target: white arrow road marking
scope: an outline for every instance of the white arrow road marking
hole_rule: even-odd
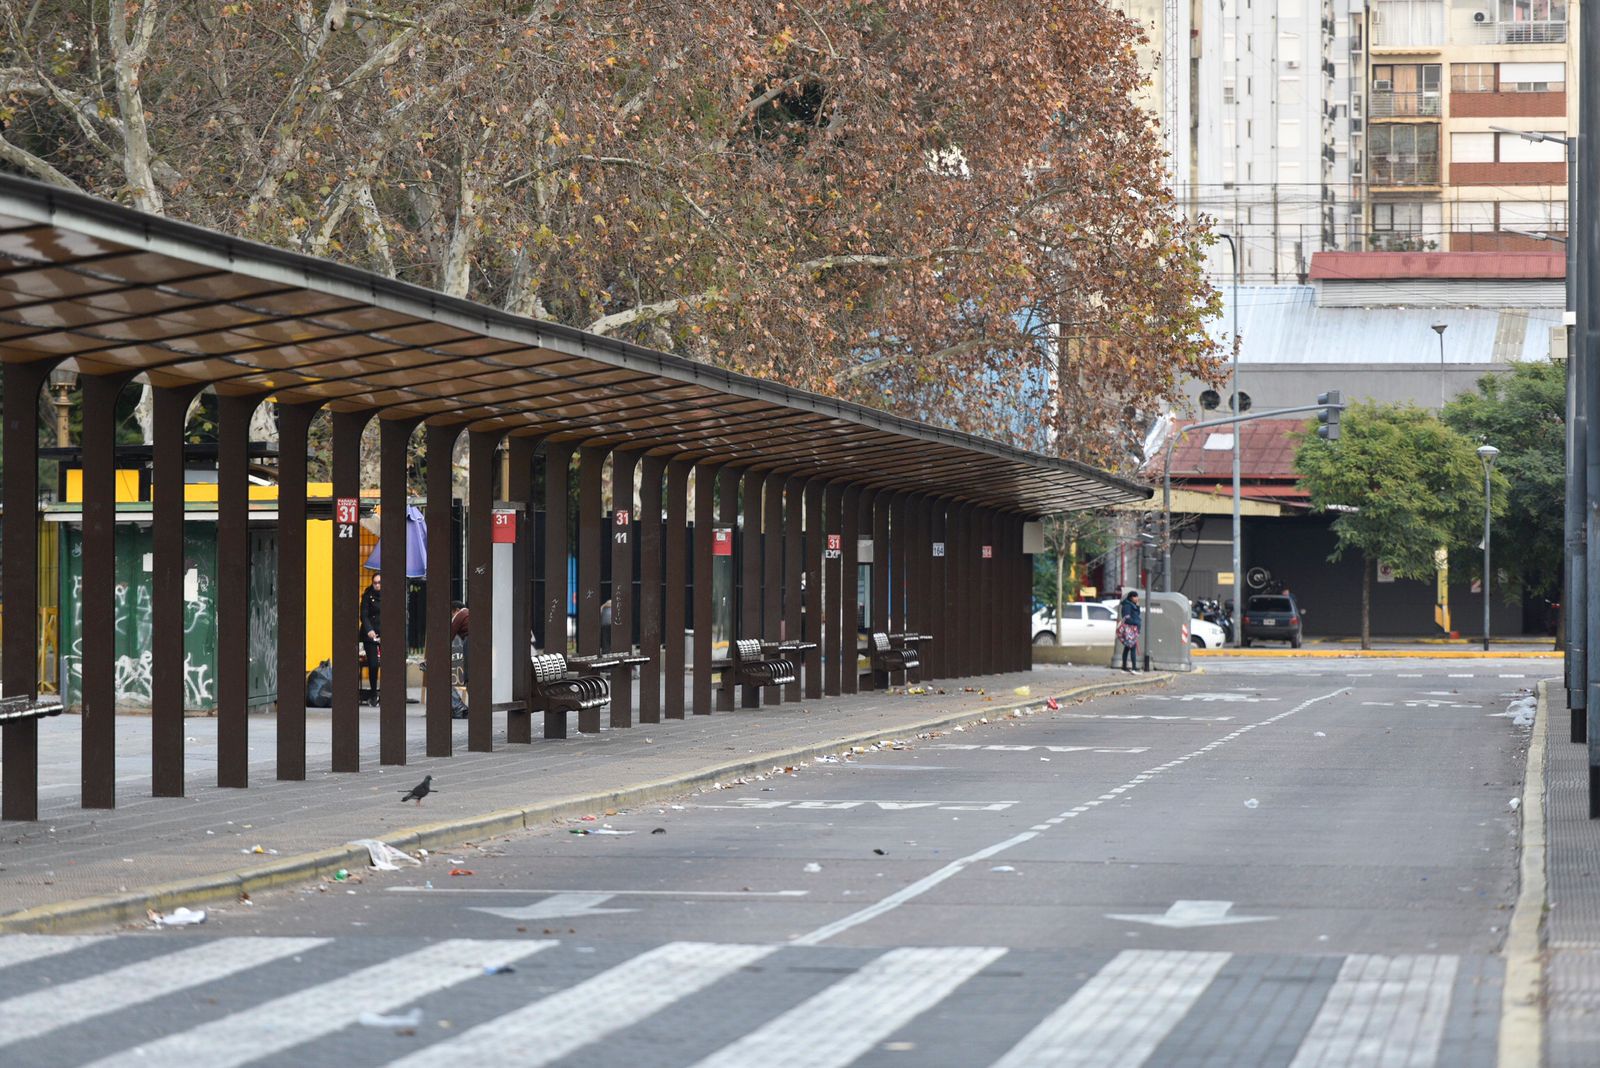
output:
[[[605,914],[630,913],[639,910],[628,908],[599,908],[614,895],[607,893],[557,893],[541,901],[526,906],[514,907],[472,907],[472,911],[480,911],[508,919],[524,921],[571,917],[585,917]]]
[[[1232,901],[1178,900],[1163,914],[1106,914],[1107,918],[1177,929],[1229,925],[1276,920],[1276,916],[1228,916],[1233,905]]]

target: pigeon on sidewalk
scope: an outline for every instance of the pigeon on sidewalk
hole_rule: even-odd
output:
[[[419,807],[422,799],[430,793],[432,776],[428,775],[418,784],[411,789],[402,799],[402,804],[409,800],[415,799]]]

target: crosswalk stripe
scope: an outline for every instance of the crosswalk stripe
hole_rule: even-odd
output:
[[[786,1013],[699,1062],[696,1068],[745,1068],[756,1063],[766,1068],[841,1068],[864,1054],[872,1045],[951,993],[953,989],[1007,952],[1002,948],[961,947],[953,948],[903,948],[890,951]]]
[[[1395,956],[1356,955],[1346,959],[1290,1068],[1429,1068],[1436,1063],[1458,964],[1455,956]]]
[[[0,1047],[2,1047],[188,988],[211,982],[252,967],[319,946],[329,940],[321,938],[263,938],[244,937],[217,939],[65,984],[47,987],[0,1002]]]
[[[414,1002],[426,995],[482,974],[485,968],[516,961],[557,944],[552,941],[474,940],[448,940],[184,1031],[95,1061],[95,1068],[189,1063],[219,1068],[247,1063],[354,1024],[363,1013],[387,1013]]]
[[[390,1068],[413,1068],[444,1063],[486,1063],[527,1068],[549,1064],[582,1047],[635,1024],[777,950],[775,946],[727,945],[704,943],[671,943],[650,951],[572,987],[464,1032],[461,1036],[426,1048],[396,1062]],[[538,1036],[537,1044],[526,1041],[529,1036]]]
[[[107,935],[69,935],[59,936],[24,934],[0,936],[0,969],[14,965],[63,953],[108,939]]]
[[[1038,1066],[1129,1068],[1142,1063],[1186,1014],[1230,957],[1227,953],[1160,951],[1123,951],[1001,1058],[992,1068],[1032,1068]]]

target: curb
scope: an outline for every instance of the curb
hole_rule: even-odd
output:
[[[1559,659],[1563,654],[1557,651],[1516,651],[1490,652],[1447,649],[1435,650],[1374,650],[1264,649],[1228,649],[1192,649],[1191,654],[1194,658],[1224,656],[1270,658],[1332,658],[1355,659],[1363,658],[1508,659]]]
[[[752,774],[763,774],[776,765],[801,763],[848,748],[914,736],[925,731],[995,720],[1038,705],[1043,696],[982,709],[938,716],[890,730],[871,730],[701,768],[681,775],[611,790],[566,797],[413,827],[376,837],[395,848],[410,852],[424,848],[437,852],[471,838],[529,829],[601,808],[631,808],[680,795],[695,788]],[[0,916],[0,933],[60,933],[96,926],[142,921],[149,910],[168,911],[178,907],[235,899],[240,895],[317,879],[341,869],[365,870],[370,862],[366,848],[343,845],[323,850],[283,857],[264,865],[146,887],[112,895],[75,899]],[[1052,696],[1062,702],[1076,702],[1169,683],[1172,673],[1152,673],[1136,679],[1119,679],[1076,687]]]
[[[1499,1068],[1537,1068],[1542,1062],[1543,1019],[1542,1002],[1543,989],[1542,928],[1547,892],[1545,868],[1547,841],[1544,805],[1549,717],[1547,702],[1548,679],[1537,683],[1536,722],[1530,738],[1521,811],[1520,891],[1508,927],[1503,953],[1505,964],[1498,1049]]]

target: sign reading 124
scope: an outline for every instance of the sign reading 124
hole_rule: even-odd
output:
[[[356,526],[359,520],[359,502],[357,498],[337,498],[335,504],[335,523],[336,539],[354,539],[356,535]]]

